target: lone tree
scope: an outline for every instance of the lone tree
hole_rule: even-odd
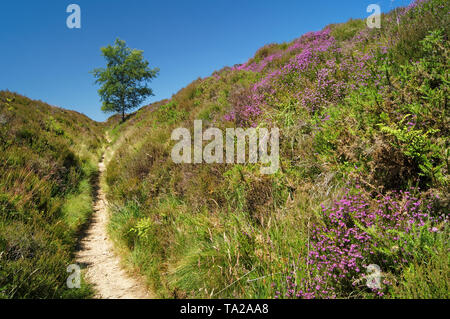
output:
[[[150,69],[148,61],[144,60],[143,51],[128,48],[124,40],[116,39],[115,44],[101,48],[102,54],[105,58],[107,63],[107,67],[94,69],[91,73],[95,76],[97,84],[102,84],[98,92],[103,103],[102,107],[102,111],[107,112],[117,112],[122,114],[122,123],[125,119],[125,111],[138,107],[147,97],[154,95],[152,89],[147,86],[149,82],[158,75],[159,68]]]

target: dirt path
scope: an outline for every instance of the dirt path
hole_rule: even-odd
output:
[[[76,262],[85,268],[85,276],[86,280],[93,284],[96,291],[95,298],[108,299],[145,299],[151,297],[144,287],[136,279],[129,276],[120,266],[120,259],[113,252],[113,246],[107,235],[107,224],[109,219],[105,194],[100,185],[100,181],[104,173],[105,169],[104,156],[99,164],[99,176],[95,184],[96,189],[95,192],[94,213],[92,219],[83,237],[80,242],[80,247],[76,254]]]

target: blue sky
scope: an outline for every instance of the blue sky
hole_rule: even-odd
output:
[[[0,90],[7,89],[50,104],[79,111],[98,121],[103,121],[109,116],[100,111],[101,106],[93,76],[88,71],[105,65],[100,53],[100,47],[113,43],[117,37],[126,41],[129,47],[144,50],[144,55],[152,67],[160,67],[160,75],[150,84],[156,94],[145,102],[149,103],[170,97],[180,89],[199,77],[204,77],[223,67],[245,62],[261,47],[268,43],[289,41],[309,31],[319,30],[331,23],[345,22],[350,18],[364,18],[370,15],[365,10],[370,3],[379,4],[383,12],[409,4],[410,0],[310,0],[181,0],[43,0],[39,1],[16,0],[0,2]],[[81,29],[68,29],[66,25],[66,8],[71,2],[81,6]]]

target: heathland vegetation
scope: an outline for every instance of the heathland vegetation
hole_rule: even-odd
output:
[[[121,124],[112,117],[109,132],[115,143],[115,151],[107,168],[108,197],[112,206],[110,232],[131,268],[137,269],[146,276],[148,283],[160,297],[330,298],[399,298],[403,297],[448,298],[449,271],[448,264],[449,76],[449,2],[442,0],[418,1],[406,8],[400,8],[382,16],[381,29],[368,29],[364,20],[351,20],[344,24],[330,25],[318,32],[311,32],[289,43],[267,45],[259,50],[247,63],[225,68],[206,78],[198,79],[166,101],[159,102],[140,109]],[[171,132],[178,127],[192,128],[194,120],[202,120],[204,128],[251,127],[280,129],[280,169],[273,175],[261,175],[260,164],[175,164],[171,159]],[[380,284],[367,285],[366,275],[372,271],[380,272]]]
[[[92,181],[108,135],[107,167],[103,184],[111,210],[109,234],[128,267],[144,276],[149,287],[160,298],[448,298],[449,272],[449,69],[449,2],[445,0],[417,0],[412,5],[381,15],[381,29],[369,29],[364,20],[353,20],[308,33],[288,43],[265,45],[245,64],[225,68],[207,77],[196,80],[169,99],[145,106],[121,121],[121,115],[112,116],[106,123],[97,123],[78,113],[61,109],[10,92],[0,91],[0,298],[82,298],[92,296],[90,285],[83,283],[82,289],[66,289],[67,266],[72,263],[78,235],[92,212]],[[203,128],[279,128],[279,169],[273,174],[261,174],[261,163],[237,164],[177,164],[171,158],[173,130],[180,127],[193,128],[194,120],[202,120]],[[107,107],[118,108],[107,101]],[[367,275],[373,275],[369,285]]]
[[[78,298],[91,296],[91,289],[84,282],[81,289],[68,289],[66,283],[68,265],[73,263],[73,252],[76,245],[78,234],[92,212],[92,189],[91,181],[95,176],[103,145],[103,124],[97,123],[77,112],[65,110],[6,91],[0,91],[0,298]]]

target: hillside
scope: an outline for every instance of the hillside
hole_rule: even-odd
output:
[[[66,110],[7,91],[0,91],[0,298],[318,298],[449,298],[449,126],[449,2],[444,0],[418,0],[381,16],[381,29],[368,29],[365,20],[353,20],[308,33],[287,43],[264,45],[246,63],[223,68],[208,77],[197,79],[169,99],[150,104],[131,114],[122,122],[121,115],[112,116],[104,123],[98,123],[78,112]],[[227,138],[207,157],[213,127],[216,134],[241,128],[249,132],[279,132],[279,140],[273,134],[265,151],[258,143],[258,160],[251,160],[256,150],[244,143],[245,160],[233,153],[229,162]],[[202,128],[200,162],[194,145],[188,155],[196,164],[174,160],[175,134],[188,131],[190,147],[199,139],[195,126],[201,121]],[[80,264],[82,271],[81,289],[67,288],[70,264]],[[238,142],[237,132],[230,142]],[[220,164],[221,155],[228,162]]]
[[[111,118],[108,131],[113,140],[113,152],[109,153],[106,178],[108,197],[113,209],[109,230],[130,268],[146,276],[148,283],[160,297],[241,298],[448,298],[449,126],[448,98],[449,94],[449,2],[442,0],[420,1],[382,16],[382,29],[368,29],[364,20],[352,20],[306,34],[288,43],[268,45],[262,48],[245,64],[225,68],[206,78],[196,80],[168,100],[150,105],[129,116],[123,124]],[[203,129],[213,126],[222,129],[235,127],[280,128],[280,168],[274,175],[260,174],[261,164],[175,164],[171,158],[171,132],[179,126],[193,131],[194,120],[203,120]],[[367,285],[363,275],[372,271],[383,276],[379,287]]]
[[[51,106],[42,102],[29,99],[16,93],[0,91],[0,268],[0,298],[80,298],[90,296],[91,290],[83,283],[82,289],[69,290],[66,285],[67,273],[67,266],[73,263],[73,253],[80,230],[92,212],[92,192],[91,179],[95,176],[103,145],[103,124],[97,123],[79,113]]]

